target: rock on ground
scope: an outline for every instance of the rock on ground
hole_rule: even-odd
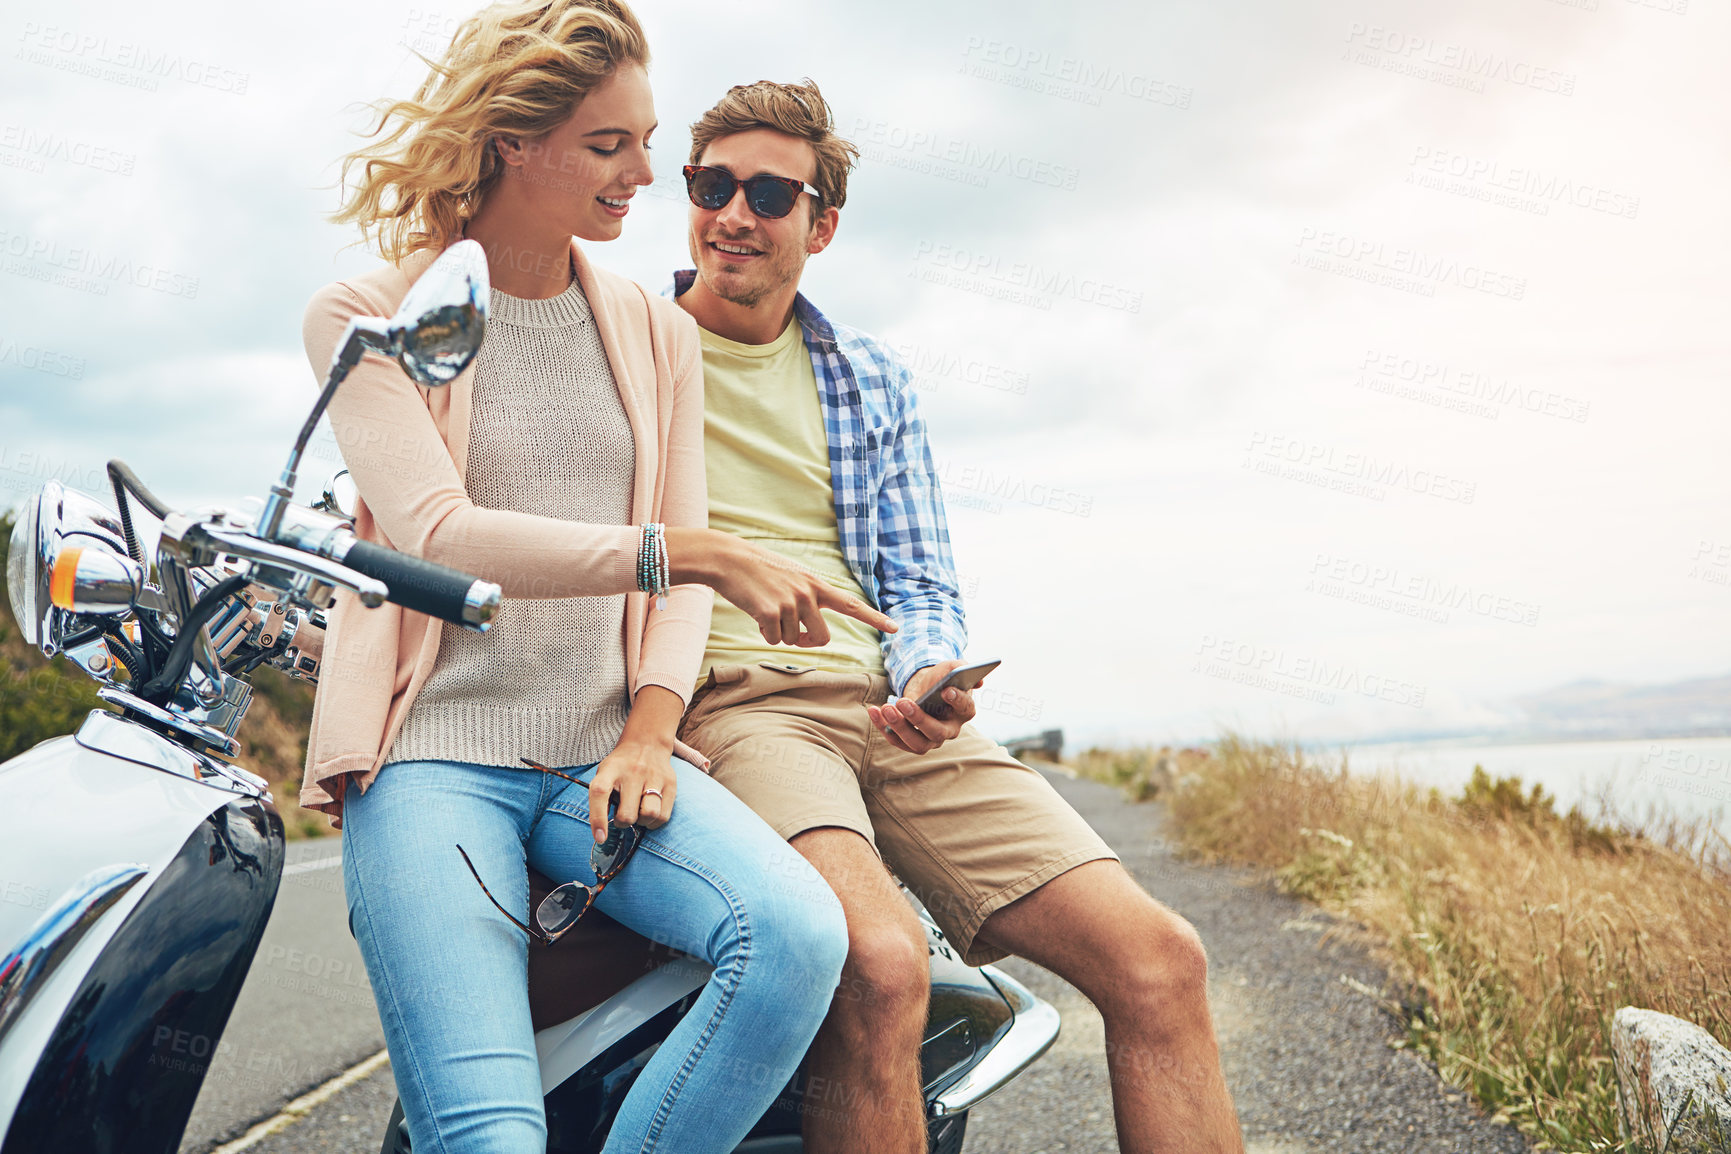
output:
[[[1625,1133],[1635,1136],[1640,1147],[1661,1154],[1731,1154],[1731,1053],[1698,1025],[1655,1011],[1624,1006],[1613,1015],[1612,1048],[1621,1096]]]

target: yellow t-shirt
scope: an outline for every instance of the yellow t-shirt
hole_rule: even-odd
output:
[[[839,589],[866,600],[841,551],[834,510],[828,450],[814,370],[796,319],[771,345],[746,345],[701,330],[705,399],[705,449],[710,527],[740,536],[800,562]],[[825,612],[832,639],[825,648],[811,649],[766,643],[754,619],[718,595],[699,681],[715,666],[763,661],[853,672],[884,673],[879,631],[855,619]]]

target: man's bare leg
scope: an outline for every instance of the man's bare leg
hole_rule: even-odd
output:
[[[1162,1154],[1179,1151],[1242,1154],[1242,1138],[1223,1075],[1206,993],[1207,960],[1200,939],[1188,922],[1147,895],[1118,862],[1103,860],[1081,864],[993,914],[984,924],[979,936],[1000,948],[1034,961],[1077,987],[1099,1009],[1103,1017],[1119,1147],[1126,1154]]]
[[[917,917],[868,842],[853,830],[822,827],[796,836],[789,843],[817,869],[841,899],[849,934],[849,953],[829,1015],[814,1041],[809,1062],[803,1133],[809,1154],[924,1154],[927,1148],[919,1059],[928,1010],[930,981],[925,936]]]

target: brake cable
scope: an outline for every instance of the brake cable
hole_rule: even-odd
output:
[[[137,695],[156,704],[163,704],[176,688],[192,662],[195,644],[205,625],[220,609],[224,601],[246,587],[250,582],[246,575],[236,574],[220,582],[201,596],[183,622],[160,671],[136,691]]]
[[[168,516],[171,509],[150,491],[125,463],[117,459],[111,459],[107,465],[107,472],[114,490],[126,545],[130,557],[141,564],[147,563],[138,544],[132,523],[127,495],[130,491],[146,509],[160,520]]]

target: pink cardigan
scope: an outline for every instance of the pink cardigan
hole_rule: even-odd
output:
[[[659,684],[689,701],[707,637],[713,593],[701,584],[674,587],[662,612],[635,589],[640,528],[583,524],[474,506],[464,488],[472,392],[472,367],[444,388],[417,387],[395,363],[368,353],[332,398],[328,418],[359,493],[354,524],[360,537],[499,583],[507,598],[627,594],[623,646],[629,690]],[[575,266],[618,386],[635,445],[632,521],[699,527],[707,525],[701,357],[697,326],[679,307],[622,278],[593,267],[573,241]],[[330,610],[299,804],[325,812],[340,830],[344,788],[353,774],[363,792],[370,786],[435,661],[441,630],[436,619],[388,604],[370,610],[341,590]],[[353,279],[326,285],[310,301],[304,320],[304,347],[321,384],[346,323],[355,315],[389,316],[436,254],[428,249]],[[677,754],[707,769],[707,761],[687,746],[675,745]]]

